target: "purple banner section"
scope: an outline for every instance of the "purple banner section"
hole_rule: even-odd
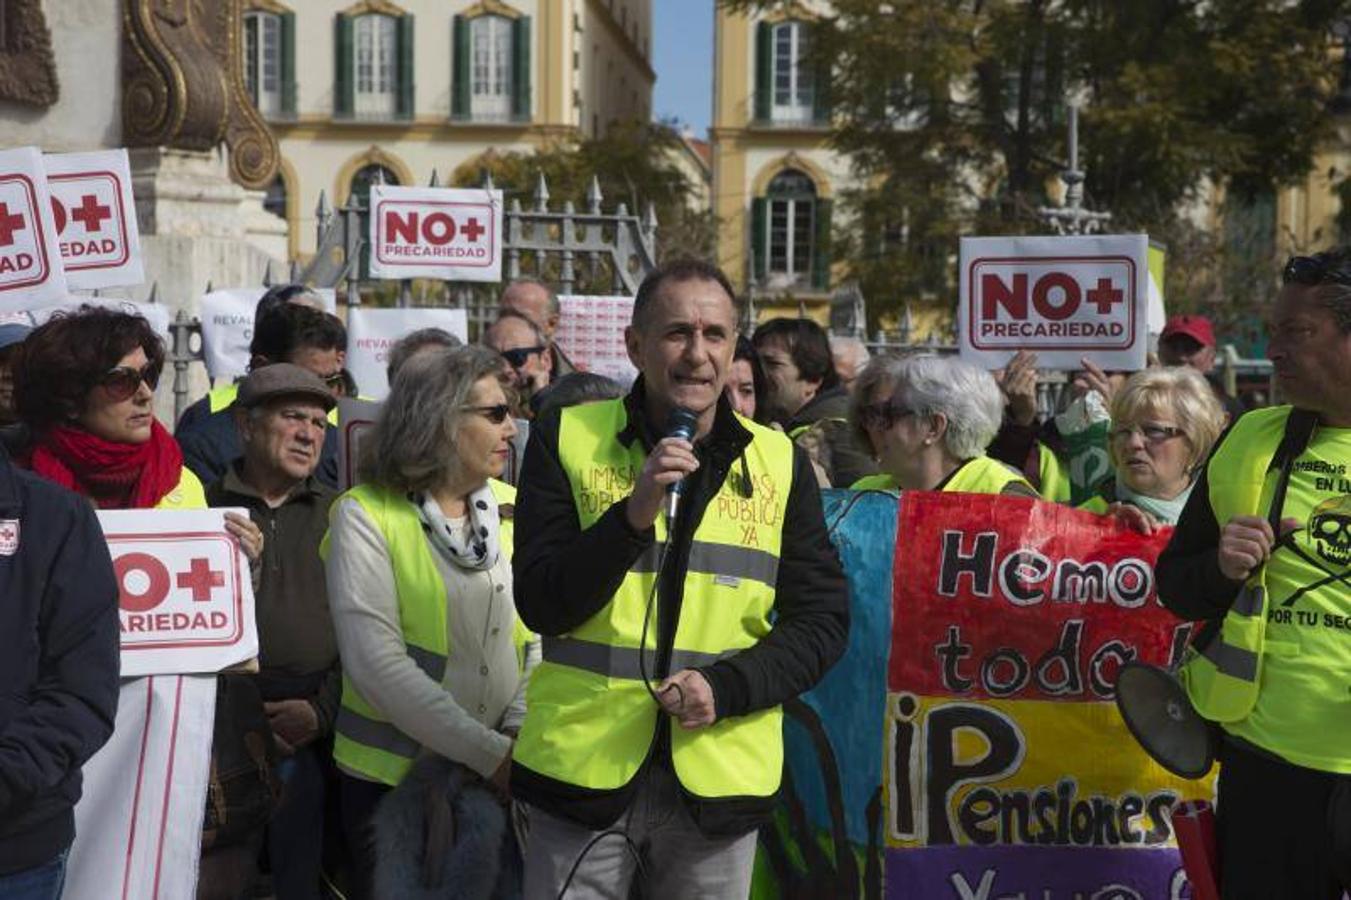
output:
[[[1176,849],[1131,849],[1004,846],[992,847],[950,846],[886,850],[886,900],[1117,900],[1189,900],[1192,892],[1183,874],[1180,855]]]

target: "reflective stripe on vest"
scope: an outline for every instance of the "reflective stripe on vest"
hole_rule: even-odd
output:
[[[1206,718],[1220,723],[1235,722],[1247,717],[1256,702],[1260,681],[1262,653],[1265,645],[1266,609],[1269,600],[1261,567],[1242,588],[1223,619],[1219,632],[1201,649],[1190,648],[1180,674],[1196,710]],[[1268,470],[1282,440],[1290,406],[1253,411],[1240,418],[1211,457],[1206,469],[1210,503],[1216,522],[1223,524],[1238,515],[1266,516],[1280,473]]]
[[[443,679],[449,651],[447,628],[446,589],[423,532],[417,509],[402,495],[371,485],[358,485],[338,499],[355,499],[383,536],[390,555],[406,652],[423,673],[439,684]],[[391,786],[401,782],[418,750],[419,744],[399,730],[366,701],[344,673],[341,704],[335,724],[334,758],[345,769]],[[491,479],[489,485],[499,504],[514,503],[516,493],[513,487]],[[519,663],[523,663],[523,643],[532,636],[519,627],[514,631]],[[510,556],[512,532],[504,520],[500,538],[502,550]],[[327,535],[321,545],[321,555],[326,557],[329,549]]]
[[[658,710],[641,679],[644,666],[652,680],[679,669],[706,666],[755,644],[770,632],[783,524],[793,471],[793,446],[785,435],[740,419],[753,438],[744,453],[751,484],[744,485],[737,461],[707,507],[694,533],[669,669],[657,671],[656,630],[649,628],[647,656],[640,656],[643,620],[666,533],[664,519],[655,522],[656,542],[637,559],[606,606],[566,636],[543,640],[543,658],[527,689],[527,715],[514,752],[514,761],[550,779],[594,790],[615,790],[630,782],[646,758],[656,733]],[[769,796],[779,788],[783,757],[781,709],[774,707],[695,731],[671,728],[673,766],[684,789],[698,797]],[[622,399],[564,409],[560,422],[559,457],[570,484],[583,530],[629,493],[646,454],[638,440],[626,448],[617,438],[628,422]]]

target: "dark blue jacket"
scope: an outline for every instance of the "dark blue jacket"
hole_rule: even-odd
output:
[[[234,421],[232,409],[228,407],[210,414],[205,398],[184,411],[175,432],[175,436],[182,450],[185,465],[207,486],[222,479],[229,465],[243,455],[242,443]],[[337,457],[338,430],[330,423],[326,428],[319,464],[314,476],[326,486],[336,489],[338,472]]]
[[[92,505],[78,495],[16,468],[0,449],[0,875],[41,865],[69,846],[74,836],[73,808],[81,793],[81,766],[107,741],[113,730],[119,689],[119,629],[117,588],[109,552]]]

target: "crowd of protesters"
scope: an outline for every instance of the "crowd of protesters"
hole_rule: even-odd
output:
[[[744,896],[754,831],[766,812],[747,798],[690,803],[688,759],[701,757],[666,726],[654,732],[655,777],[628,794],[605,786],[645,766],[648,736],[626,770],[570,777],[541,762],[566,730],[584,729],[585,693],[623,717],[653,700],[685,729],[755,718],[815,682],[842,649],[847,627],[842,577],[821,525],[818,489],[973,492],[1067,502],[1144,532],[1175,525],[1186,540],[1167,556],[1192,567],[1160,576],[1164,601],[1189,618],[1224,619],[1232,593],[1282,545],[1261,507],[1239,509],[1238,526],[1219,518],[1211,453],[1244,410],[1214,379],[1215,332],[1199,315],[1170,318],[1150,369],[1106,373],[1087,360],[1053,416],[1038,414],[1036,356],[1022,351],[997,373],[935,353],[871,355],[859,339],[831,337],[811,319],[773,318],[738,336],[730,286],[713,266],[680,262],[656,271],[640,291],[627,343],[640,378],[631,387],[576,368],[554,340],[561,310],[549,285],[529,278],[509,284],[476,346],[434,327],[406,334],[388,353],[389,392],[360,463],[360,483],[339,496],[335,404],[355,390],[345,366],[347,331],[302,285],[272,287],[257,305],[248,375],[191,405],[171,432],[152,414],[165,348],[143,317],[88,306],[40,325],[0,324],[0,591],[0,632],[22,636],[0,670],[0,897],[58,897],[83,764],[111,734],[118,690],[116,586],[92,510],[233,507],[226,524],[252,565],[259,637],[258,671],[220,674],[198,897],[395,897],[446,884],[465,885],[462,896],[510,896],[577,877],[577,896],[599,896],[645,869],[622,844],[577,871],[592,844],[637,799],[683,821],[654,835],[688,865],[648,876],[681,896]],[[682,671],[673,646],[680,601],[662,601],[651,627],[667,641],[637,693],[603,699],[580,656],[647,620],[591,623],[609,596],[626,596],[653,546],[707,547],[732,537],[653,532],[665,485],[687,475],[699,516],[723,476],[748,498],[761,479],[783,481],[764,498],[786,516],[776,578],[736,656]],[[1341,440],[1346,399],[1331,386],[1351,363],[1351,262],[1328,253],[1288,265],[1270,354],[1289,396],[1322,416],[1326,441]],[[1283,759],[1265,727],[1234,728],[1236,768],[1220,790],[1282,795],[1294,818],[1326,807],[1351,770],[1351,757]],[[1347,855],[1306,827],[1273,865],[1335,868]],[[1222,841],[1251,850],[1262,812],[1222,818]],[[669,438],[657,416],[703,403],[694,437]],[[1269,712],[1270,729],[1311,727],[1322,707]],[[639,741],[631,732],[590,729],[591,741]],[[22,553],[6,543],[6,523],[23,521]],[[1309,897],[1337,880],[1308,874]],[[750,750],[731,741],[720,752],[730,760]],[[1348,453],[1328,443],[1326,459],[1341,465]],[[1234,861],[1234,879],[1254,877]]]

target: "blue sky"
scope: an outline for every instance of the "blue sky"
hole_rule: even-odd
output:
[[[713,14],[715,0],[654,0],[653,17],[653,64],[657,77],[654,94],[654,114],[656,118],[676,117],[692,128],[696,137],[704,138],[711,120],[712,100]]]

